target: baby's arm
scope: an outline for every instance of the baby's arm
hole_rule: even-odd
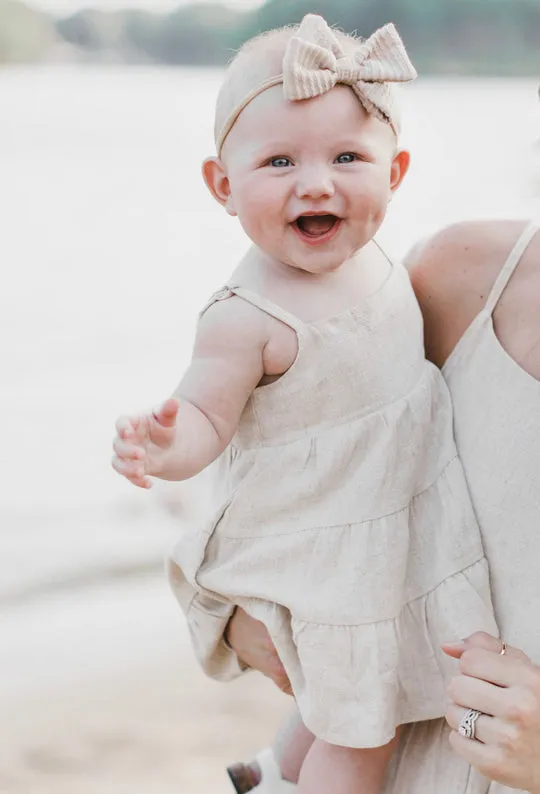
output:
[[[184,480],[197,474],[217,458],[232,439],[247,401],[264,374],[264,351],[270,337],[270,326],[264,314],[238,298],[233,297],[212,305],[199,322],[191,363],[174,394],[175,401],[169,399],[157,412],[133,417],[122,417],[117,424],[118,435],[114,442],[115,454],[113,467],[138,486],[150,487],[150,475],[168,480]]]
[[[240,418],[248,399],[264,375],[263,355],[268,339],[268,328],[263,315],[237,298],[231,298],[213,305],[201,319],[195,341],[192,361],[174,394],[180,401],[177,423],[177,429],[172,456],[166,468],[156,475],[164,479],[181,480],[194,476],[216,459],[230,442],[238,427]]]

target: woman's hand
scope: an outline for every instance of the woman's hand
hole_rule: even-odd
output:
[[[227,627],[225,639],[235,652],[243,664],[262,673],[276,684],[280,690],[287,694],[292,694],[290,683],[284,668],[280,661],[275,648],[263,623],[254,619],[241,609],[237,608]]]
[[[459,659],[459,674],[449,684],[450,705],[445,718],[452,729],[450,739],[453,749],[486,777],[508,786],[536,794],[540,794],[540,669],[521,651],[510,647],[501,655],[502,641],[484,633],[477,633],[462,642],[442,646],[445,653]],[[468,708],[482,712],[475,724],[476,739],[468,739],[458,733],[459,723]]]

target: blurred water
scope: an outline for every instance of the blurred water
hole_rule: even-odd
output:
[[[158,496],[135,490],[109,469],[110,445],[116,414],[149,405],[165,397],[176,384],[188,360],[197,310],[212,291],[220,286],[247,245],[241,229],[208,196],[199,174],[201,158],[212,152],[212,107],[220,76],[217,71],[122,67],[13,69],[0,72],[0,255],[3,276],[0,297],[2,375],[0,405],[3,429],[0,468],[0,599],[28,592],[54,581],[76,582],[108,570],[122,571],[159,561],[175,530],[159,496],[179,488],[156,489]],[[533,215],[540,210],[540,123],[535,82],[526,80],[426,80],[408,88],[404,139],[413,151],[413,166],[381,232],[381,241],[398,257],[416,240],[445,223],[468,217]]]

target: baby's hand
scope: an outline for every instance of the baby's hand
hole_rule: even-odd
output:
[[[172,446],[177,432],[176,423],[179,406],[178,400],[170,398],[154,411],[134,416],[121,416],[116,423],[117,434],[113,442],[114,454],[112,461],[113,468],[136,486],[148,489],[152,487],[151,476],[159,476],[166,464],[168,453]]]

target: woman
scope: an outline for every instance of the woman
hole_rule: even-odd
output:
[[[540,576],[536,570],[540,559],[540,408],[540,236],[537,227],[517,221],[460,223],[441,232],[410,254],[411,277],[424,315],[427,356],[442,368],[454,401],[456,438],[482,532],[491,571],[493,598],[501,635],[509,645],[486,635],[476,635],[462,642],[458,637],[446,651],[457,658],[456,675],[449,687],[448,727],[442,720],[405,727],[386,787],[388,794],[500,794],[509,788],[540,794],[540,669],[533,661],[540,661]],[[261,625],[238,611],[229,623],[227,641],[241,663],[262,671],[286,691],[287,679]],[[253,789],[254,794],[281,794],[281,784],[270,788],[262,783]],[[290,769],[283,768],[285,776],[294,781],[295,759],[288,759]],[[244,792],[257,782],[256,769],[250,782],[237,784]],[[282,791],[295,791],[289,783]]]

